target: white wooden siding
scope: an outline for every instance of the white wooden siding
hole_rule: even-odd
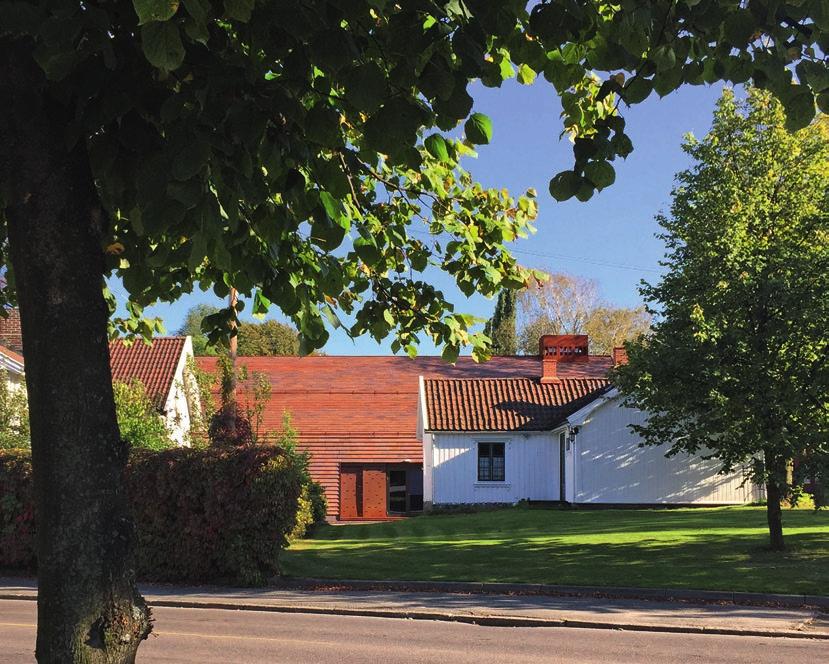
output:
[[[193,357],[192,339],[188,336],[185,341],[170,390],[168,394],[164,409],[164,420],[171,438],[178,447],[190,445],[189,436],[192,422],[188,392],[186,385],[187,378],[186,373],[188,360]],[[194,394],[193,397],[198,398],[198,394]]]
[[[569,485],[571,474],[565,480],[569,498],[577,503],[622,503],[737,504],[761,499],[761,492],[747,481],[744,485],[742,472],[726,476],[718,474],[719,462],[681,454],[666,459],[667,445],[654,447],[638,447],[640,438],[628,428],[628,424],[642,424],[646,418],[642,411],[621,406],[621,399],[612,399],[593,411],[580,429],[575,445],[575,481]],[[574,499],[569,495],[574,490]]]
[[[558,438],[549,433],[508,433],[501,435],[490,433],[474,434],[435,433],[431,434],[432,467],[431,490],[433,504],[513,503],[523,499],[540,500],[559,500],[559,449]],[[477,482],[477,446],[479,442],[505,442],[505,482]],[[424,463],[424,472],[429,473],[428,463]]]

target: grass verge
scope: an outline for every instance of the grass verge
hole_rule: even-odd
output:
[[[427,515],[396,522],[320,527],[310,539],[298,541],[282,554],[281,567],[287,576],[344,579],[502,582],[676,588],[829,595],[829,511],[787,510],[784,514],[784,529],[788,550],[780,554],[768,550],[764,507],[616,510],[546,510],[515,508],[469,514]]]

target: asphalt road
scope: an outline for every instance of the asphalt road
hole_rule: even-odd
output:
[[[386,661],[413,663],[471,663],[528,664],[544,662],[684,664],[696,662],[731,664],[769,662],[795,664],[829,661],[829,641],[797,639],[674,634],[567,628],[503,628],[430,621],[201,609],[157,608],[155,634],[140,647],[138,661],[144,663],[250,664],[284,662],[322,664],[378,663]],[[36,609],[34,601],[0,601],[0,664],[21,664],[33,661]]]

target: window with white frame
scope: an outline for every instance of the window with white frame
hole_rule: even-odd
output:
[[[482,442],[478,444],[478,481],[492,481],[501,482],[505,481],[505,444],[497,442]]]

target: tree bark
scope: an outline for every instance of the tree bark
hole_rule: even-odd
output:
[[[38,624],[36,652],[38,663],[134,663],[138,645],[151,631],[149,610],[136,588],[130,561],[133,531],[123,479],[128,449],[120,437],[115,413],[107,339],[107,306],[102,294],[104,259],[102,245],[104,220],[82,140],[70,150],[65,142],[74,111],[47,96],[41,73],[32,60],[28,44],[0,40],[4,72],[0,74],[0,95],[6,106],[0,134],[0,176],[5,184],[5,213],[21,319],[30,414],[37,532],[38,580]]]
[[[770,549],[777,551],[785,550],[782,522],[782,488],[786,474],[786,463],[774,457],[767,452],[765,456],[765,460],[767,475],[766,488],[767,510],[767,517],[770,539]]]

